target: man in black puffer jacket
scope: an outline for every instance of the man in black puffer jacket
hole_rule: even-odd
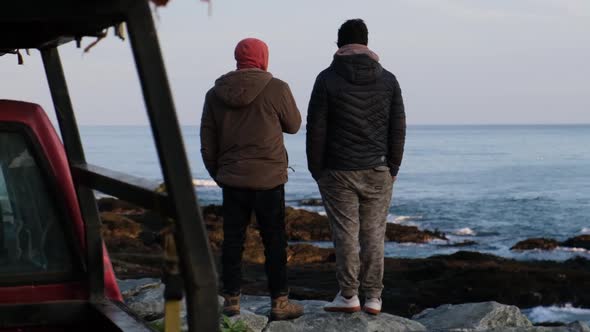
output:
[[[336,254],[337,275],[340,291],[332,303],[325,307],[325,311],[353,312],[361,310],[358,294],[359,285],[366,298],[364,309],[367,313],[378,314],[381,310],[381,294],[383,287],[384,241],[386,221],[390,205],[393,185],[400,167],[404,149],[406,125],[404,107],[400,88],[395,76],[380,66],[378,56],[368,48],[368,30],[362,19],[346,21],[338,31],[338,50],[330,67],[320,73],[316,80],[309,105],[307,123],[307,147],[308,167],[314,179],[318,182],[327,214],[331,224]]]

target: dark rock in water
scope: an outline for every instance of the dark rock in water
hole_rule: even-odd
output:
[[[553,250],[559,246],[559,242],[553,239],[541,238],[533,238],[519,242],[510,249],[513,250],[532,250],[536,249],[545,250]]]
[[[461,242],[449,243],[437,245],[440,247],[465,247],[477,245],[477,242],[475,241],[469,240],[465,240]]]
[[[561,243],[562,246],[566,247],[577,248],[581,248],[585,249],[590,250],[590,234],[586,234],[571,238]]]
[[[392,223],[388,223],[386,231],[386,241],[389,241],[403,243],[425,243],[429,242],[433,240],[447,240],[445,234],[437,231],[421,230],[415,226],[409,226],[396,224]]]
[[[304,199],[299,201],[299,204],[303,206],[323,206],[323,203],[322,199]]]
[[[519,242],[510,249],[512,250],[532,250],[536,249],[547,250],[554,250],[559,246],[573,248],[580,248],[590,250],[590,234],[587,234],[574,237],[562,242],[553,239],[539,238],[535,238],[529,239]]]

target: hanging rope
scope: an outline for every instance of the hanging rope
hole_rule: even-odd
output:
[[[96,40],[90,44],[85,48],[84,49],[84,53],[87,53],[94,47],[102,40],[107,36],[107,30],[104,30],[98,35]]]
[[[3,50],[2,52],[5,54],[13,54],[17,56],[18,65],[22,65],[24,64],[24,60],[22,55],[19,49],[14,49],[16,50]],[[28,51],[27,49],[27,53],[28,55]]]

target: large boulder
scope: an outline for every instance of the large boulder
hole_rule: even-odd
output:
[[[369,315],[362,312],[352,314],[336,313],[327,313],[322,309],[328,302],[324,301],[310,300],[304,301],[297,301],[305,308],[305,314],[301,317],[297,319],[288,321],[278,321],[270,322],[264,331],[267,332],[301,332],[308,331],[337,332],[349,331],[354,332],[385,332],[426,331],[426,329],[422,324],[405,318],[383,313],[377,316]],[[267,316],[270,312],[270,307],[268,298],[249,296],[242,299],[243,306],[253,311],[257,314]]]
[[[512,250],[553,250],[560,246],[564,247],[575,248],[580,248],[590,250],[590,233],[570,238],[562,242],[553,239],[545,238],[533,238],[524,240],[519,242],[510,249]]]
[[[501,328],[506,332],[506,328],[513,327],[521,328],[531,327],[532,323],[521,312],[518,307],[505,305],[494,302],[483,302],[479,303],[472,303],[453,305],[448,304],[432,309],[428,309],[419,314],[414,316],[413,319],[421,323],[430,329],[437,330],[463,331],[468,330],[478,331]]]
[[[352,314],[338,313],[329,313],[318,311],[305,313],[305,315],[297,319],[290,321],[277,321],[269,323],[265,331],[268,332],[299,332],[308,331],[337,332],[393,332],[426,331],[426,329],[421,323],[404,318],[387,314],[382,314],[375,316],[360,312]]]

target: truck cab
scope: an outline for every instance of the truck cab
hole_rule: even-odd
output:
[[[23,313],[26,308],[38,307],[33,320],[30,313],[10,316],[13,321],[2,320],[2,327],[14,326],[7,330],[21,331],[25,328],[33,328],[39,324],[64,330],[76,327],[78,319],[85,323],[82,330],[105,325],[89,324],[92,308],[83,304],[89,301],[88,280],[84,257],[85,247],[85,231],[72,177],[63,145],[44,111],[39,105],[24,102],[0,100],[0,311],[11,310],[6,306],[20,306]],[[122,299],[107,252],[103,247],[105,305],[122,308]],[[67,312],[74,308],[82,311]],[[56,305],[62,309],[55,313]]]

